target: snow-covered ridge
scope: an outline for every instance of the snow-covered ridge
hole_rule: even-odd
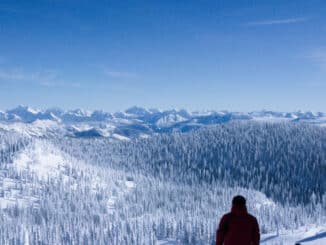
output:
[[[101,170],[79,159],[78,160],[61,150],[47,140],[37,138],[29,142],[25,148],[15,153],[13,157],[13,162],[8,165],[10,169],[0,169],[0,210],[17,205],[20,207],[26,207],[32,205],[35,207],[39,206],[40,193],[44,190],[44,181],[46,182],[50,179],[54,179],[62,181],[65,185],[69,186],[70,191],[76,190],[81,183],[79,181],[85,177],[83,184],[89,187],[93,194],[98,193],[101,188],[108,190],[115,188],[116,195],[107,199],[109,204],[108,209],[111,210],[115,208],[113,200],[117,199],[135,187],[135,182],[124,178],[120,179],[109,178],[110,181],[106,180],[97,173]],[[30,178],[26,178],[23,176],[30,176]],[[115,174],[113,170],[111,175]],[[115,181],[113,186],[113,180]]]
[[[132,107],[122,112],[110,113],[98,110],[91,111],[80,109],[66,111],[59,108],[55,108],[43,110],[36,109],[26,106],[18,106],[16,108],[4,111],[0,111],[0,128],[7,130],[17,131],[26,135],[35,136],[67,135],[77,137],[109,137],[115,139],[128,139],[136,137],[147,137],[155,133],[179,131],[185,132],[208,125],[224,123],[232,121],[246,120],[278,122],[286,121],[293,122],[303,122],[325,126],[326,124],[326,114],[321,112],[302,111],[292,112],[279,112],[263,110],[262,111],[246,112],[213,111],[191,112],[183,109],[179,110],[174,109],[170,110],[148,109],[137,107]]]
[[[179,110],[174,109],[170,110],[148,109],[136,106],[129,108],[122,112],[109,113],[99,110],[95,110],[93,111],[80,109],[70,110],[63,110],[59,108],[53,108],[42,110],[20,105],[16,108],[3,111],[0,111],[0,122],[18,122],[31,123],[37,120],[48,120],[66,123],[89,122],[105,122],[114,119],[137,119],[146,122],[150,122],[159,125],[163,127],[180,122],[193,119],[230,117],[232,119],[265,119],[304,120],[311,120],[326,119],[326,114],[321,112],[302,111],[290,112],[285,112],[269,111],[265,110],[249,112],[212,111],[197,111],[191,112],[183,109]]]

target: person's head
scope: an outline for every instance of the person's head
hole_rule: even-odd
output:
[[[245,206],[246,204],[246,200],[243,196],[239,195],[235,196],[234,196],[232,201],[232,205],[235,206]]]

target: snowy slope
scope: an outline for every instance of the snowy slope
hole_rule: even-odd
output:
[[[0,208],[4,208],[18,204],[20,206],[37,205],[43,186],[43,182],[52,179],[60,179],[69,186],[72,190],[76,189],[82,176],[89,181],[85,183],[95,193],[104,188],[108,190],[115,188],[117,194],[113,197],[108,198],[109,209],[115,208],[113,200],[118,198],[124,193],[133,188],[134,188],[135,182],[122,179],[115,183],[118,185],[111,185],[103,178],[97,174],[98,170],[92,166],[80,160],[77,160],[61,151],[52,144],[44,140],[35,139],[24,149],[16,153],[12,164],[10,164],[10,172],[19,174],[31,176],[31,178],[19,178],[14,174],[9,177],[5,170],[0,170],[0,191],[4,193],[0,197]]]
[[[311,226],[306,226],[308,227],[300,227],[302,228],[296,230],[292,230],[280,231],[279,234],[274,233],[272,234],[266,234],[262,235],[261,244],[271,245],[284,244],[292,244],[299,243],[305,245],[325,245],[326,243],[326,226],[319,226],[315,227]]]
[[[49,177],[58,177],[59,174],[63,172],[65,168],[72,167],[71,162],[67,160],[61,152],[53,147],[51,144],[47,144],[44,142],[36,140],[30,146],[19,153],[14,161],[13,165],[17,171],[22,172],[26,171],[34,173],[40,179],[46,179]]]
[[[56,178],[61,175],[67,178],[69,177],[65,175],[65,171],[69,166],[70,164],[61,152],[53,147],[52,145],[37,140],[32,142],[23,149],[17,152],[13,159],[13,163],[9,165],[9,170],[2,169],[3,176],[0,176],[0,189],[4,191],[4,192],[0,199],[1,208],[6,208],[15,205],[22,207],[33,206],[37,207],[38,205],[43,186],[38,180],[45,181],[49,178]],[[27,177],[16,178],[15,172],[19,175]],[[12,172],[9,176],[8,171]]]

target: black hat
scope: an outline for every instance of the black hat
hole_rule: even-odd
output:
[[[243,206],[246,205],[246,200],[243,196],[239,195],[238,195],[234,197],[233,196],[232,205],[239,205]]]

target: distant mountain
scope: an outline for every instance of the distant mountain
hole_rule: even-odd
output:
[[[7,130],[17,131],[32,136],[49,136],[59,134],[67,136],[80,137],[110,137],[114,139],[128,139],[138,137],[147,137],[156,133],[164,133],[177,131],[184,132],[210,125],[225,123],[232,121],[241,121],[245,120],[279,122],[287,121],[292,122],[303,122],[311,124],[326,125],[326,114],[321,112],[314,113],[309,111],[305,112],[300,111],[294,112],[279,112],[263,110],[262,111],[246,112],[213,111],[191,112],[183,109],[179,110],[174,109],[170,110],[148,109],[135,106],[121,112],[111,113],[98,110],[90,111],[81,109],[69,110],[63,110],[59,108],[52,108],[44,110],[35,109],[27,106],[19,106],[15,108],[0,112],[0,128]]]

